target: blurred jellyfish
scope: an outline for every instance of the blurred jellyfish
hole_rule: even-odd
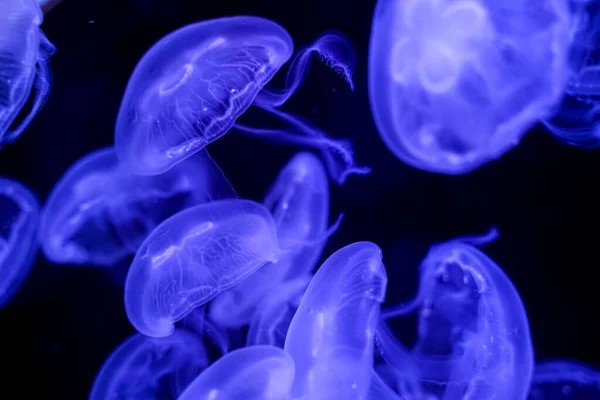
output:
[[[382,312],[383,319],[405,314],[419,308],[418,340],[412,350],[406,349],[383,323],[378,327],[377,342],[381,355],[396,371],[400,385],[406,392],[399,394],[407,397],[472,400],[501,399],[522,400],[527,398],[533,367],[533,350],[526,312],[518,293],[510,280],[495,263],[466,239],[452,240],[432,247],[420,268],[420,287],[416,298],[407,304]],[[491,241],[495,238],[494,234],[485,236]],[[484,242],[476,237],[473,242]]]
[[[384,300],[387,283],[387,276],[382,261],[381,251],[375,244],[368,242],[358,242],[340,249],[327,259],[315,274],[308,287],[292,320],[286,337],[284,350],[291,355],[296,367],[296,374],[292,388],[292,397],[302,399],[365,399],[369,390],[373,367],[373,356],[374,336],[379,316],[380,305]]]
[[[272,346],[251,346],[236,350],[224,356],[208,368],[193,381],[178,400],[228,400],[233,399],[256,400],[284,400],[291,399],[290,389],[294,376],[294,362],[282,349]]]
[[[171,336],[167,338],[151,338],[138,334],[134,334],[117,347],[109,356],[96,376],[90,395],[88,400],[105,400],[110,399],[133,400],[161,400],[176,399],[185,389],[209,364],[209,359],[202,341],[194,335],[183,330],[178,330]]]
[[[585,148],[595,148],[600,146],[600,130],[599,126],[600,102],[600,63],[598,62],[600,54],[600,3],[592,1],[572,1],[570,4],[573,17],[572,22],[572,42],[570,54],[570,76],[565,88],[565,97],[556,114],[542,122],[551,133],[562,141],[575,146]]]
[[[436,173],[453,174],[467,173],[501,156],[518,143],[523,135],[539,120],[552,114],[560,101],[568,74],[567,55],[569,49],[571,16],[566,0],[529,1],[433,0],[410,0],[402,1],[378,0],[373,19],[369,60],[369,91],[373,115],[382,138],[390,150],[400,159],[411,166]]]
[[[40,234],[44,253],[49,260],[61,264],[84,264],[100,266],[112,266],[135,253],[148,234],[162,221],[181,210],[215,199],[235,196],[222,172],[206,152],[201,152],[164,174],[153,176],[134,176],[119,162],[113,147],[96,150],[85,156],[72,165],[54,187],[44,208],[41,223]]]
[[[44,104],[49,94],[51,83],[50,68],[48,64],[48,59],[56,50],[39,28],[43,20],[43,15],[39,5],[36,0],[1,0],[0,5],[0,72],[0,138],[0,145],[14,142],[28,126]]]
[[[329,200],[329,192],[326,172],[319,159],[312,154],[302,152],[293,157],[282,170],[265,197],[264,204],[271,212],[275,221],[280,247],[293,250],[285,258],[274,264],[267,264],[229,290],[216,297],[210,305],[210,318],[225,327],[236,328],[248,324],[259,302],[266,296],[272,294],[273,288],[284,281],[311,272],[320,258],[322,250],[328,236]]]
[[[139,249],[128,272],[125,289],[125,305],[128,318],[135,328],[145,335],[158,337],[171,335],[174,328],[173,324],[189,314],[194,308],[202,306],[219,294],[235,285],[268,262],[276,262],[287,253],[279,248],[273,218],[265,207],[252,201],[238,199],[217,201],[189,208],[167,219],[150,234]]]
[[[289,281],[281,283],[277,286],[277,290],[262,299],[256,307],[249,324],[246,345],[271,345],[282,348],[284,347],[285,341],[289,326],[312,277],[308,274],[307,276],[295,278]]]
[[[527,400],[585,400],[600,399],[600,372],[587,365],[579,362],[564,360],[545,361],[535,366],[530,393]]]
[[[0,176],[0,307],[4,306],[16,293],[28,275],[38,250],[38,244],[36,237],[39,220],[39,203],[35,195],[27,188],[20,183]]]
[[[289,59],[293,51],[292,39],[285,29],[276,23],[263,18],[247,16],[236,16],[208,20],[186,26],[162,38],[141,59],[130,78],[118,115],[115,134],[115,145],[120,159],[125,162],[138,174],[150,175],[164,172],[225,134],[234,124],[236,120],[256,100],[256,105],[280,115],[273,107],[279,106],[296,91],[306,72],[312,53],[316,52],[351,82],[350,76],[355,62],[353,48],[346,38],[336,33],[326,34],[311,46],[298,54],[288,74],[288,84],[285,91],[269,90],[257,98],[263,88]],[[346,143],[328,139],[322,132],[310,128],[298,121],[295,126],[304,144],[311,144],[323,151],[338,180],[344,180],[349,173],[361,173],[361,168],[355,168],[351,150]],[[258,129],[262,136],[276,137],[279,132],[269,135],[267,130]],[[283,113],[293,124],[296,120],[290,115]],[[283,138],[295,144],[299,141],[290,139]]]

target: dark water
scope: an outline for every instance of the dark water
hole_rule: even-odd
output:
[[[349,243],[361,240],[374,241],[382,248],[390,279],[388,290],[390,302],[409,298],[416,289],[416,267],[430,244],[463,235],[483,232],[496,223],[502,237],[485,250],[507,272],[520,292],[529,314],[537,358],[573,358],[599,366],[600,348],[597,343],[597,312],[600,301],[600,287],[593,275],[597,273],[600,230],[600,196],[597,188],[600,175],[600,152],[578,150],[560,144],[541,129],[533,129],[517,148],[498,161],[466,176],[453,177],[430,174],[407,167],[389,153],[381,141],[373,123],[367,95],[367,56],[373,1],[310,0],[286,1],[108,0],[88,1],[66,0],[47,14],[43,29],[58,50],[51,60],[55,82],[48,102],[26,133],[15,143],[0,152],[0,173],[24,181],[43,200],[64,171],[76,160],[91,151],[111,144],[117,111],[130,73],[143,53],[163,35],[190,22],[230,15],[247,14],[271,18],[289,30],[298,48],[308,44],[325,30],[336,29],[345,33],[357,48],[356,91],[352,94],[335,74],[316,63],[302,90],[289,103],[288,109],[311,118],[335,137],[348,137],[354,141],[359,162],[372,166],[373,174],[365,178],[352,177],[343,188],[332,187],[332,216],[344,210],[347,219],[325,249],[324,256]],[[103,270],[51,265],[40,255],[27,282],[12,302],[0,312],[0,344],[2,348],[2,391],[25,398],[43,394],[45,398],[85,399],[96,373],[110,351],[133,332],[124,312],[122,290]],[[297,149],[251,139],[231,132],[209,148],[241,196],[258,200],[282,166]],[[409,341],[413,327],[408,319],[401,333]]]

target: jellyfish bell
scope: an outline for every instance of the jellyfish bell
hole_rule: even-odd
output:
[[[49,94],[51,85],[51,74],[48,59],[56,50],[39,28],[43,21],[43,14],[37,1],[33,0],[3,0],[0,4],[0,69],[2,73],[0,80],[0,145],[14,142],[29,125],[45,103]]]
[[[520,141],[521,137],[539,120],[552,114],[563,96],[563,90],[568,74],[567,60],[571,21],[566,0],[554,0],[541,3],[518,0],[512,2],[467,0],[463,1],[423,0],[393,1],[380,0],[375,8],[370,43],[369,66],[369,92],[372,111],[380,135],[391,152],[408,165],[427,171],[452,175],[468,173],[501,156]]]
[[[416,390],[446,398],[482,399],[499,397],[514,399],[526,399],[533,370],[533,350],[526,312],[519,295],[511,281],[497,265],[480,250],[464,241],[454,240],[432,247],[421,266],[420,288],[415,300],[404,306],[382,311],[382,319],[405,314],[417,308],[419,313],[418,341],[410,352],[399,343],[394,343],[395,339],[389,330],[383,324],[378,330],[379,347],[383,349],[382,356],[401,374],[410,374],[422,384]],[[434,386],[427,382],[437,382]]]
[[[534,371],[528,400],[586,400],[600,398],[600,371],[587,364],[571,360],[546,360],[536,365]]]
[[[128,273],[125,288],[125,305],[127,316],[135,328],[143,334],[154,337],[169,336],[173,331],[173,324],[189,314],[194,308],[202,306],[224,291],[232,287],[267,263],[279,261],[287,252],[279,248],[273,218],[265,207],[252,201],[235,199],[216,201],[186,209],[164,221],[148,236],[137,252]]]
[[[39,244],[36,237],[39,221],[39,202],[36,196],[24,185],[11,179],[0,177],[0,307],[4,306],[16,293],[28,275],[33,264],[38,250]]]

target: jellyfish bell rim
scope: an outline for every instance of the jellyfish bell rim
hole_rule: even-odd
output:
[[[234,15],[199,21],[181,27],[161,37],[151,46],[146,51],[136,64],[128,80],[119,108],[115,124],[114,144],[119,160],[124,163],[134,172],[139,175],[157,175],[167,171],[227,133],[233,126],[235,119],[251,106],[256,96],[248,99],[240,110],[239,115],[232,120],[231,126],[225,127],[211,140],[197,145],[175,156],[165,156],[172,161],[163,161],[161,165],[154,164],[144,161],[150,157],[139,158],[131,155],[130,143],[136,140],[131,137],[139,134],[135,125],[126,123],[128,111],[136,102],[130,98],[145,92],[142,88],[147,88],[155,84],[158,79],[140,86],[139,82],[146,74],[149,65],[154,64],[173,43],[176,37],[187,45],[176,52],[178,57],[193,50],[189,45],[194,31],[201,30],[208,32],[212,27],[214,31],[198,42],[197,47],[220,36],[227,37],[232,36],[239,41],[240,32],[231,33],[232,28],[225,29],[226,25],[235,25],[234,31],[242,29],[255,28],[260,27],[260,34],[243,36],[252,43],[260,43],[260,38],[269,38],[270,48],[276,50],[274,60],[270,65],[274,68],[266,75],[259,92],[290,59],[294,50],[293,39],[287,30],[280,24],[270,19],[262,17],[249,15]],[[164,73],[164,68],[158,73]],[[137,111],[137,106],[132,107]],[[154,152],[160,155],[160,151]]]

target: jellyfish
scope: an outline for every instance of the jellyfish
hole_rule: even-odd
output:
[[[246,346],[257,345],[271,345],[282,348],[284,347],[285,341],[289,326],[312,277],[312,275],[308,275],[300,277],[281,283],[277,286],[277,290],[265,297],[258,303],[250,321],[246,341]]]
[[[302,142],[322,150],[337,179],[343,181],[349,173],[369,173],[354,164],[352,151],[347,142],[330,139],[319,130],[313,129],[290,115],[275,109],[297,90],[305,75],[312,54],[318,53],[349,82],[355,62],[353,47],[343,35],[334,32],[323,35],[311,46],[298,53],[289,71],[285,91],[264,87],[290,58],[293,51],[292,39],[285,29],[273,21],[253,16],[236,16],[208,20],[188,25],[162,38],[143,56],[133,72],[126,89],[117,118],[115,134],[115,144],[119,158],[138,174],[150,175],[164,172],[227,133],[234,125],[236,121],[253,103],[294,125],[285,134],[247,127],[241,131],[264,137],[275,137],[296,144]]]
[[[379,0],[374,13],[370,43],[369,66],[369,91],[372,113],[381,137],[391,152],[408,165],[431,172],[454,175],[468,173],[501,156],[519,143],[522,136],[538,121],[552,115],[560,102],[568,75],[568,57],[571,17],[566,0],[531,1],[431,0],[411,0],[401,1]]]
[[[0,69],[1,73],[0,78],[0,145],[14,142],[28,126],[44,104],[49,94],[51,85],[51,77],[48,59],[56,50],[39,28],[43,20],[43,14],[39,4],[36,0],[3,0],[0,4]]]
[[[283,168],[264,199],[264,204],[271,212],[275,221],[280,247],[293,250],[282,260],[274,264],[267,264],[229,290],[222,293],[211,302],[209,316],[221,325],[230,328],[238,328],[249,323],[255,309],[262,298],[272,294],[272,288],[284,281],[311,272],[319,259],[328,234],[329,196],[327,177],[324,166],[316,156],[310,153],[302,152],[294,156]]]
[[[382,261],[381,251],[375,244],[368,242],[357,242],[339,250],[329,257],[317,271],[311,281],[290,324],[285,341],[284,349],[293,358],[296,368],[296,373],[292,387],[293,398],[312,399],[365,399],[368,393],[372,377],[374,350],[374,336],[379,317],[380,305],[384,300],[387,283],[387,276]]]
[[[535,367],[530,391],[528,400],[590,400],[600,398],[600,372],[590,366],[583,363],[569,360],[550,360],[537,364]]]
[[[282,349],[272,346],[249,346],[229,353],[217,361],[198,376],[177,400],[225,400],[234,399],[257,400],[284,400],[291,399],[289,394],[294,375],[294,364],[291,358]]]
[[[247,200],[234,199],[216,201],[196,206],[177,213],[160,224],[146,239],[138,250],[128,272],[125,287],[125,306],[127,315],[134,328],[146,335],[156,337],[168,336],[174,331],[174,324],[196,308],[202,306],[222,292],[232,287],[267,263],[279,261],[288,252],[279,248],[274,220],[268,210],[260,204]]]
[[[89,153],[72,165],[55,186],[48,198],[42,214],[40,232],[43,251],[48,259],[58,264],[90,265],[108,267],[114,266],[135,253],[143,241],[154,228],[165,219],[182,210],[212,200],[236,196],[225,177],[206,151],[198,153],[164,174],[152,176],[137,176],[130,173],[124,165],[120,164],[112,146]]]
[[[473,400],[502,399],[523,400],[527,397],[533,369],[533,350],[526,311],[515,287],[499,266],[474,245],[478,238],[471,243],[465,238],[452,240],[432,247],[420,267],[420,287],[416,298],[406,304],[382,311],[381,315],[384,320],[418,309],[418,339],[413,348],[409,349],[396,339],[383,321],[378,328],[376,341],[381,355],[389,365],[395,369],[400,386],[406,391],[398,394],[410,397],[421,398]],[[494,235],[488,235],[488,240],[493,240]]]
[[[0,176],[0,307],[4,306],[16,293],[28,275],[36,256],[38,248],[38,243],[36,235],[39,221],[39,203],[36,196],[26,187],[19,182]]]
[[[135,400],[139,399],[156,400],[176,399],[195,378],[209,365],[210,361],[205,348],[200,338],[195,335],[184,330],[177,330],[173,335],[166,338],[151,338],[137,333],[131,336],[116,348],[106,360],[96,376],[90,395],[88,400],[123,399]]]

